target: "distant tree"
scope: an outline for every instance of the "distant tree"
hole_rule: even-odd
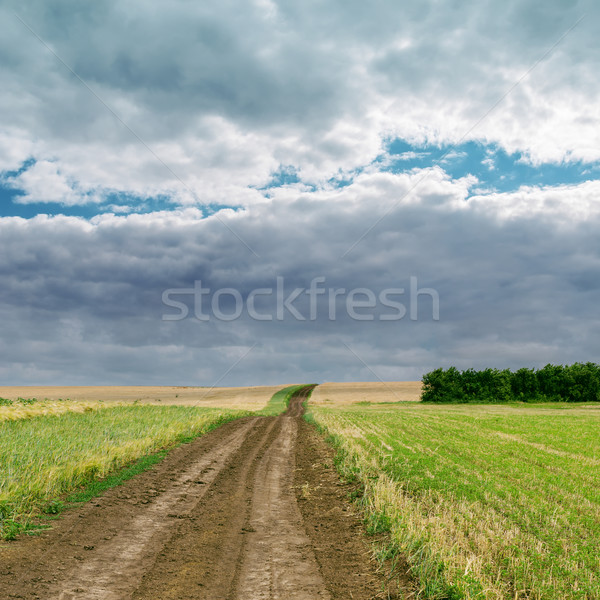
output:
[[[446,370],[439,368],[431,372],[424,375],[422,380],[423,384],[422,400],[432,402],[464,402],[460,382],[460,373],[454,366]]]
[[[511,381],[511,391],[514,399],[519,401],[528,402],[536,401],[539,396],[539,389],[538,380],[534,369],[522,368],[512,374]]]
[[[473,369],[460,371],[454,367],[446,369],[439,368],[423,376],[422,400],[429,402],[462,403],[474,402],[489,403],[504,403],[514,401],[530,402],[551,401],[582,402],[593,402],[600,401],[600,365],[588,362],[584,364],[578,363],[568,366],[549,364],[538,370],[522,368],[514,372],[490,368],[478,371]]]

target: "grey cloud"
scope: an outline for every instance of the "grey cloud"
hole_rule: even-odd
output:
[[[532,217],[501,221],[474,208],[468,210],[453,208],[452,196],[434,211],[426,203],[400,206],[345,259],[339,258],[377,211],[366,199],[364,182],[359,194],[352,186],[341,196],[307,206],[306,201],[279,202],[255,207],[229,221],[259,254],[258,258],[246,250],[216,218],[171,217],[167,227],[164,215],[104,218],[93,225],[77,219],[0,220],[2,345],[0,375],[5,382],[88,383],[213,383],[254,344],[258,344],[224,380],[223,384],[263,383],[299,380],[374,379],[374,375],[361,360],[382,378],[414,378],[439,364],[462,366],[517,366],[592,359],[598,354],[600,291],[592,282],[600,257],[595,232],[599,217],[563,229],[560,220],[542,221]],[[245,299],[253,288],[274,287],[278,276],[284,277],[288,294],[295,287],[307,288],[314,277],[326,276],[325,287],[368,287],[377,293],[384,288],[408,287],[410,276],[418,277],[419,286],[436,288],[441,298],[440,322],[432,320],[431,300],[425,295],[418,304],[419,320],[356,322],[340,311],[336,322],[327,319],[327,306],[320,298],[317,321],[297,321],[287,315],[283,321],[257,322],[244,315],[237,321],[162,321],[162,315],[170,311],[160,302],[164,288],[192,287],[197,279],[211,289],[235,287]],[[308,318],[307,298],[294,304]],[[259,309],[275,311],[272,298]]]
[[[218,4],[173,2],[156,4],[154,10],[144,10],[145,4],[104,3],[99,6],[64,2],[52,5],[37,2],[16,6],[16,11],[57,53],[74,71],[110,100],[117,91],[141,109],[140,117],[132,116],[131,125],[149,138],[176,135],[193,125],[193,120],[204,114],[217,114],[252,127],[302,121],[308,117],[313,122],[329,118],[340,108],[344,91],[352,84],[333,68],[333,58],[313,50],[308,40],[294,31],[293,24],[279,24],[278,28],[263,18],[253,3],[222,2]],[[73,107],[98,108],[93,101],[80,103],[77,81],[70,81],[65,68],[22,27],[19,44],[30,48],[18,65],[27,71],[38,71],[40,64],[68,81],[67,93],[74,92]],[[147,121],[149,114],[161,115],[159,119]],[[98,118],[104,119],[103,111],[98,111]],[[55,124],[62,128],[64,124],[60,120]]]

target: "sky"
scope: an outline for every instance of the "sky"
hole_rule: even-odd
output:
[[[333,381],[415,380],[436,367],[515,368],[600,360],[600,43],[600,5],[592,0],[416,1],[305,0],[99,2],[4,0],[0,9],[0,382],[7,385],[254,385]]]

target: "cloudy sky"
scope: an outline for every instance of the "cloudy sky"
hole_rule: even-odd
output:
[[[5,384],[133,384],[242,385],[341,380],[410,380],[437,366],[480,367],[541,366],[549,362],[600,361],[600,234],[600,5],[593,0],[417,1],[293,0],[105,2],[3,0],[0,9],[0,381]]]

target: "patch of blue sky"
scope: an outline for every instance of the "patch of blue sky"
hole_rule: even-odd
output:
[[[552,186],[581,183],[585,181],[600,179],[600,163],[565,162],[532,165],[522,153],[508,153],[497,145],[470,141],[454,146],[421,145],[411,144],[399,138],[388,142],[384,151],[371,165],[383,171],[399,173],[438,165],[455,180],[470,174],[476,176],[479,182],[473,189],[473,193],[508,192],[514,191],[523,186]],[[88,219],[100,214],[111,212],[116,214],[143,213],[172,210],[178,208],[168,196],[142,197],[123,192],[103,192],[101,201],[68,205],[57,202],[18,202],[25,193],[8,183],[33,165],[35,161],[26,161],[17,171],[5,172],[0,175],[0,217],[13,216],[28,218],[41,214],[76,216]],[[297,168],[292,165],[280,165],[264,186],[255,188],[268,196],[270,189],[301,184],[307,190],[315,190],[316,186],[303,182]],[[340,188],[350,185],[363,168],[358,168],[350,172],[341,171],[326,182],[329,187]],[[225,208],[231,208],[235,210],[240,207],[212,204],[202,207],[206,217]]]
[[[497,145],[470,141],[454,146],[439,146],[431,144],[419,145],[411,144],[401,139],[395,139],[387,143],[383,153],[376,158],[371,165],[382,171],[397,173],[408,172],[412,170],[438,166],[454,179],[458,179],[468,175],[474,175],[480,183],[473,187],[473,193],[512,192],[523,186],[535,186],[542,187],[574,184],[600,179],[600,162],[593,163],[573,162],[532,164],[523,153],[509,153]],[[297,169],[291,165],[280,165],[266,185],[257,189],[269,196],[269,189],[303,183]],[[363,172],[365,168],[358,168],[349,173],[341,171],[327,181],[327,185],[336,188],[342,188],[352,184],[356,176]]]
[[[259,186],[251,185],[249,187],[263,193],[264,197],[268,198],[272,197],[270,190],[283,187],[301,184],[302,189],[308,191],[316,191],[317,186],[312,183],[302,181],[299,171],[294,165],[286,165],[280,164],[277,170],[273,171],[270,175],[270,179],[265,185]]]
[[[262,191],[273,188],[281,187],[287,185],[293,185],[301,182],[297,169],[292,165],[279,165],[279,168],[271,174],[271,178],[264,186],[255,188]]]
[[[242,212],[245,210],[244,207],[216,203],[210,203],[212,204],[203,205],[201,208],[203,212],[203,217],[205,218],[215,214],[222,210],[232,210],[235,212]]]
[[[352,184],[356,176],[357,176],[364,172],[364,167],[358,167],[349,172],[348,171],[344,172],[341,170],[333,177],[330,178],[327,182],[328,185],[335,188],[341,188],[346,187]]]
[[[495,144],[487,144],[471,141],[454,146],[414,145],[397,138],[387,144],[386,152],[377,159],[382,165],[381,169],[396,173],[409,171],[416,168],[425,168],[438,165],[455,180],[470,174],[477,177],[479,181],[478,190],[505,192],[515,191],[522,186],[553,186],[579,183],[600,178],[600,163],[573,162],[533,164],[527,161],[525,155],[519,152],[510,154]]]
[[[25,193],[0,180],[0,217],[8,217],[13,216],[25,218],[31,218],[41,214],[75,216],[89,219],[100,214],[113,213],[118,214],[141,213],[147,213],[165,210],[173,210],[174,206],[167,196],[145,197],[124,193],[113,192],[102,194],[102,202],[91,202],[72,205],[67,205],[57,202],[31,202],[23,203],[18,201]]]

